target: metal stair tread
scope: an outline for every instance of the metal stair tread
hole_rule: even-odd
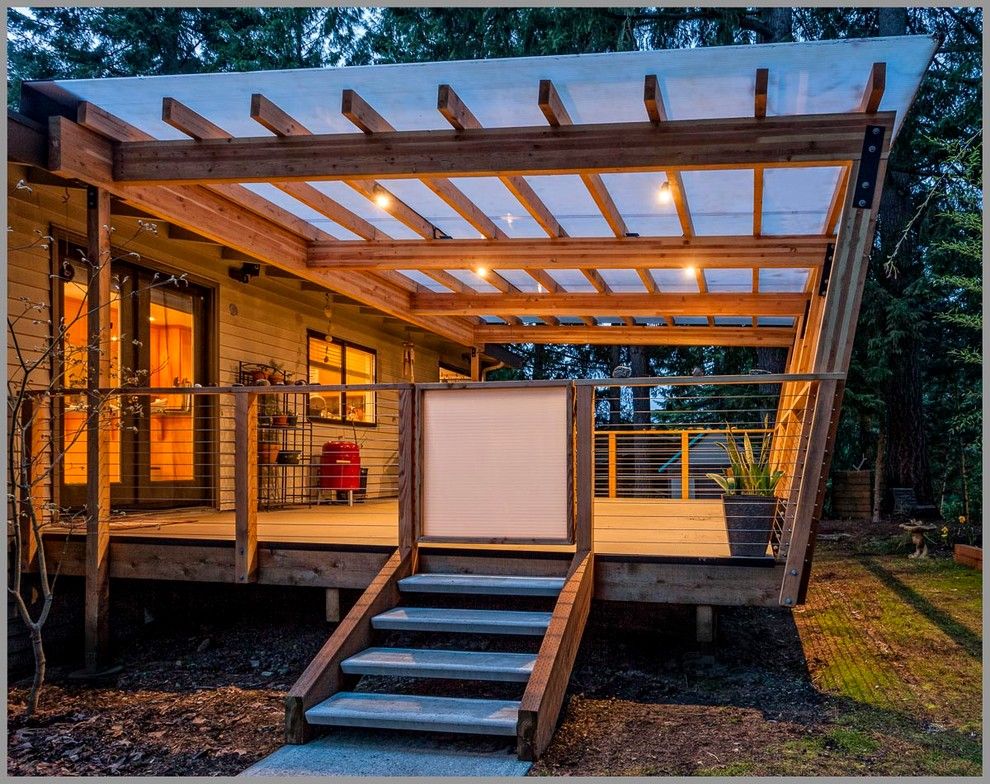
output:
[[[472,632],[499,634],[515,634],[544,635],[551,618],[551,612],[424,607],[397,607],[372,618],[372,626],[377,629],[411,631]]]
[[[307,710],[305,714],[308,722],[317,725],[346,726],[406,730],[418,730],[515,736],[520,702],[516,701],[370,693],[340,692]]]
[[[409,592],[450,593],[488,595],[543,596],[557,596],[564,585],[564,578],[503,575],[421,573],[399,580],[400,591]]]
[[[342,662],[341,667],[344,673],[358,675],[373,675],[523,682],[528,680],[537,657],[535,653],[484,652],[429,649],[397,648],[368,648]]]

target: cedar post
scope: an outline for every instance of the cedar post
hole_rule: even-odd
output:
[[[242,393],[235,393],[234,428],[235,470],[235,578],[238,583],[256,582],[258,566],[257,539],[258,473],[258,443],[257,424],[258,394],[252,392]]]
[[[400,552],[410,551],[415,545],[417,532],[417,506],[416,492],[417,478],[417,423],[416,388],[412,386],[399,390],[398,415],[398,493],[399,497],[398,540]]]
[[[471,375],[471,380],[477,382],[482,381],[481,368],[481,353],[477,347],[472,347],[470,360],[471,362],[471,367],[470,371]]]
[[[89,263],[87,287],[87,497],[85,603],[85,650],[86,668],[93,672],[106,663],[109,653],[109,619],[108,614],[109,592],[110,432],[111,422],[105,412],[105,400],[100,390],[110,387],[111,328],[110,317],[111,280],[110,217],[110,197],[108,191],[91,186],[87,190],[87,255]]]
[[[37,526],[42,524],[44,489],[41,480],[43,472],[42,462],[43,458],[42,425],[40,418],[42,408],[34,397],[25,397],[22,402],[21,413],[22,443],[24,450],[20,457],[24,467],[23,478],[28,484],[21,495],[22,511],[19,523],[20,529],[21,546],[20,550],[21,568],[25,571],[29,570],[37,555],[37,542],[32,524],[32,515],[28,510],[29,505]]]
[[[575,426],[575,446],[574,450],[575,462],[575,542],[578,553],[591,551],[593,542],[593,483],[594,413],[593,409],[594,387],[585,385],[575,386],[575,403],[576,407]]]

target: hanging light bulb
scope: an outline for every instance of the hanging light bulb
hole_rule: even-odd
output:
[[[665,180],[660,186],[657,195],[658,201],[662,204],[670,204],[672,201],[672,195],[669,182]]]
[[[384,209],[388,208],[391,204],[391,197],[386,193],[381,191],[375,194],[374,200],[378,207]]]
[[[696,272],[696,267],[692,265],[687,265],[683,270],[685,277],[691,277],[695,276]]]
[[[487,268],[483,267],[484,266],[480,266],[475,269],[475,273],[482,278],[486,276],[488,272]]]

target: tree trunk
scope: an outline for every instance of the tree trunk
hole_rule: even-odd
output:
[[[881,508],[886,486],[884,481],[885,475],[884,461],[886,453],[886,449],[887,435],[885,426],[881,425],[877,443],[874,470],[873,505],[872,512],[872,522],[877,524],[880,520]]]
[[[767,25],[771,33],[770,37],[765,40],[764,43],[781,42],[788,42],[793,41],[793,7],[772,7],[767,10]]]
[[[46,672],[46,659],[40,625],[32,624],[30,628],[30,636],[35,664],[34,673],[26,710],[26,717],[30,718],[36,712],[45,678]]]

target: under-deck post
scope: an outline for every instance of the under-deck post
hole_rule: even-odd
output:
[[[110,361],[111,351],[110,299],[111,295],[110,198],[108,191],[91,186],[87,190],[87,257],[89,262],[87,288],[87,489],[85,605],[85,663],[88,670],[95,671],[107,662],[109,654],[109,596],[110,422],[106,412],[107,401],[102,392],[111,385]]]
[[[580,385],[575,388],[575,436],[576,442],[573,450],[575,462],[575,545],[578,553],[590,551],[593,546],[593,504],[594,488],[593,484],[594,412],[594,386]]]
[[[35,398],[27,397],[22,401],[21,416],[21,426],[23,433],[22,443],[25,449],[20,458],[25,468],[23,479],[29,483],[22,497],[22,511],[19,523],[21,569],[25,571],[30,569],[37,555],[37,542],[32,521],[39,526],[42,524],[44,487],[42,483],[43,468],[42,463],[43,445],[42,436],[41,407]]]
[[[712,643],[715,641],[717,616],[715,607],[711,605],[698,605],[695,607],[696,625],[696,641],[699,643]]]
[[[417,420],[416,391],[415,386],[399,390],[398,417],[398,542],[400,551],[404,552],[413,548],[416,541],[416,512],[417,452]]]
[[[258,473],[258,443],[257,424],[258,394],[253,392],[237,392],[235,396],[234,425],[235,465],[235,578],[238,583],[257,582],[258,559],[257,544]]]
[[[470,370],[471,376],[471,380],[475,382],[482,381],[481,370],[481,353],[477,347],[471,347],[471,365]]]

